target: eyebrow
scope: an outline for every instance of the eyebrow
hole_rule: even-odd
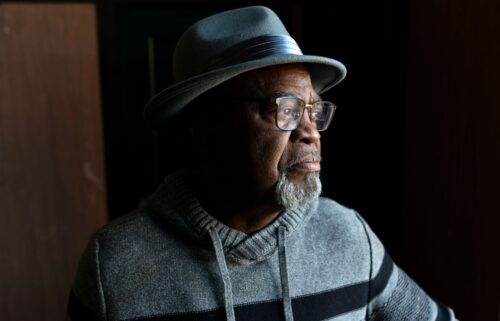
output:
[[[288,96],[295,96],[291,93],[280,91],[275,91],[270,94],[270,95],[272,98],[276,98]]]
[[[274,98],[276,98],[290,96],[296,97],[301,99],[303,98],[298,97],[294,94],[289,92],[279,91],[275,91],[271,93],[271,97]],[[319,95],[315,95],[316,99],[313,100],[313,102],[315,102],[322,101],[322,97]],[[311,99],[315,96],[311,96],[309,98]]]

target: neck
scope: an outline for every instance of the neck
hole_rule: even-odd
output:
[[[283,210],[274,200],[274,190],[268,191],[260,195],[254,192],[246,190],[239,186],[227,186],[216,180],[207,180],[201,179],[197,181],[193,181],[196,195],[204,209],[214,217],[229,227],[233,228],[248,234],[258,231],[270,224],[278,217]]]

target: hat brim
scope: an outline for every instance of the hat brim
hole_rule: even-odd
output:
[[[333,59],[319,56],[303,55],[275,55],[268,57],[250,61],[210,71],[185,80],[175,84],[163,90],[157,94],[147,103],[143,114],[146,121],[151,127],[160,127],[179,112],[196,98],[205,92],[245,72],[257,69],[276,65],[296,63],[304,63],[309,70],[313,87],[318,94],[320,94],[330,89],[340,82],[346,76],[346,69],[344,65],[338,61]]]

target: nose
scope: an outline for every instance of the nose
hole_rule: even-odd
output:
[[[320,142],[321,135],[317,129],[315,122],[311,121],[308,108],[306,108],[303,115],[298,127],[292,132],[292,139],[296,141],[300,141],[309,144],[316,144]]]

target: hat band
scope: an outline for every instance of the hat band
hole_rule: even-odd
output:
[[[291,37],[287,35],[266,35],[250,39],[240,43],[224,51],[222,55],[218,56],[216,60],[212,61],[207,69],[207,71],[234,65],[275,55],[304,55],[295,40]]]

